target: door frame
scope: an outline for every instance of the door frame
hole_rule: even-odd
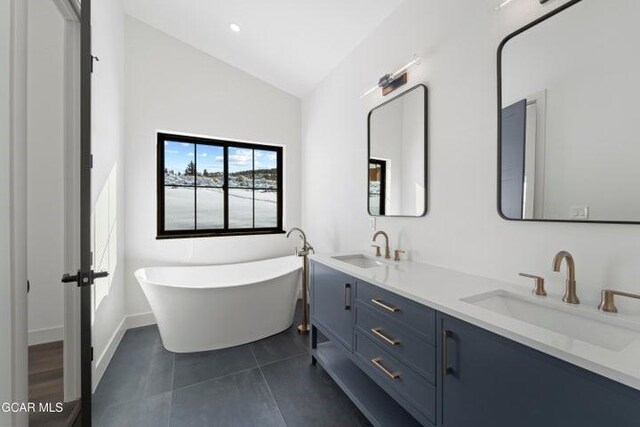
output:
[[[65,184],[64,205],[64,271],[75,271],[79,270],[80,250],[80,231],[78,227],[80,216],[80,135],[80,43],[81,37],[80,18],[80,5],[74,0],[52,0],[57,7],[65,21],[64,50],[64,147],[64,180]],[[63,370],[64,392],[64,402],[79,400],[81,391],[80,354],[80,289],[71,285],[62,285],[64,294]]]
[[[0,254],[2,254],[0,299],[0,335],[4,339],[0,348],[0,396],[3,401],[28,402],[27,282],[26,221],[26,109],[27,87],[26,74],[27,13],[26,2],[19,0],[0,0],[2,27],[10,29],[0,35],[3,51],[8,56],[2,58],[2,93],[9,96],[2,99],[2,140],[1,144],[7,155],[2,160],[2,179],[0,183],[0,196],[3,202],[0,208],[0,226],[4,235],[10,238],[0,240]],[[28,425],[28,413],[7,413],[1,412],[0,423],[20,427]]]

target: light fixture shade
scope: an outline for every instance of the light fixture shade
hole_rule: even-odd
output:
[[[382,77],[380,79],[377,85],[365,91],[360,97],[363,98],[367,96],[378,89],[388,86],[405,73],[409,69],[414,66],[418,65],[420,62],[420,58],[418,55],[414,55],[409,62],[397,70],[390,74],[386,74]]]
[[[240,26],[236,23],[230,23],[229,27],[231,31],[236,32],[240,32]]]

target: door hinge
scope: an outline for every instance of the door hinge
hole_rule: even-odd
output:
[[[94,347],[92,346],[90,350],[90,360],[93,361],[94,361]]]
[[[94,71],[94,62],[99,62],[99,58],[97,56],[91,55],[91,73],[95,72]]]
[[[91,154],[90,157],[90,168],[93,169],[93,154]]]

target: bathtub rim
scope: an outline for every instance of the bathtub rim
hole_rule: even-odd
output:
[[[295,255],[286,255],[286,256],[241,262],[224,264],[210,264],[188,265],[177,265],[157,266],[141,267],[134,272],[134,276],[141,286],[144,284],[176,289],[202,290],[221,289],[231,289],[260,284],[264,282],[281,278],[303,269],[302,258]],[[282,274],[261,278],[260,280],[229,285],[205,286],[179,285],[148,280],[145,277],[141,276],[145,270],[153,268],[203,268],[212,267],[237,266],[284,259],[286,258],[299,258],[301,263],[299,267],[286,272]]]

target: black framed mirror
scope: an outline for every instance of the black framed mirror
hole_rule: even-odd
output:
[[[367,195],[369,216],[418,217],[427,215],[427,141],[428,137],[427,118],[428,91],[425,85],[419,84],[371,110],[368,116],[368,184]]]
[[[498,212],[506,220],[606,223],[640,223],[640,199],[636,190],[640,180],[640,147],[636,130],[640,117],[640,109],[637,104],[640,97],[640,58],[634,53],[640,45],[640,30],[636,17],[640,15],[640,2],[633,0],[610,2],[573,0],[512,34],[503,41],[498,51]]]

